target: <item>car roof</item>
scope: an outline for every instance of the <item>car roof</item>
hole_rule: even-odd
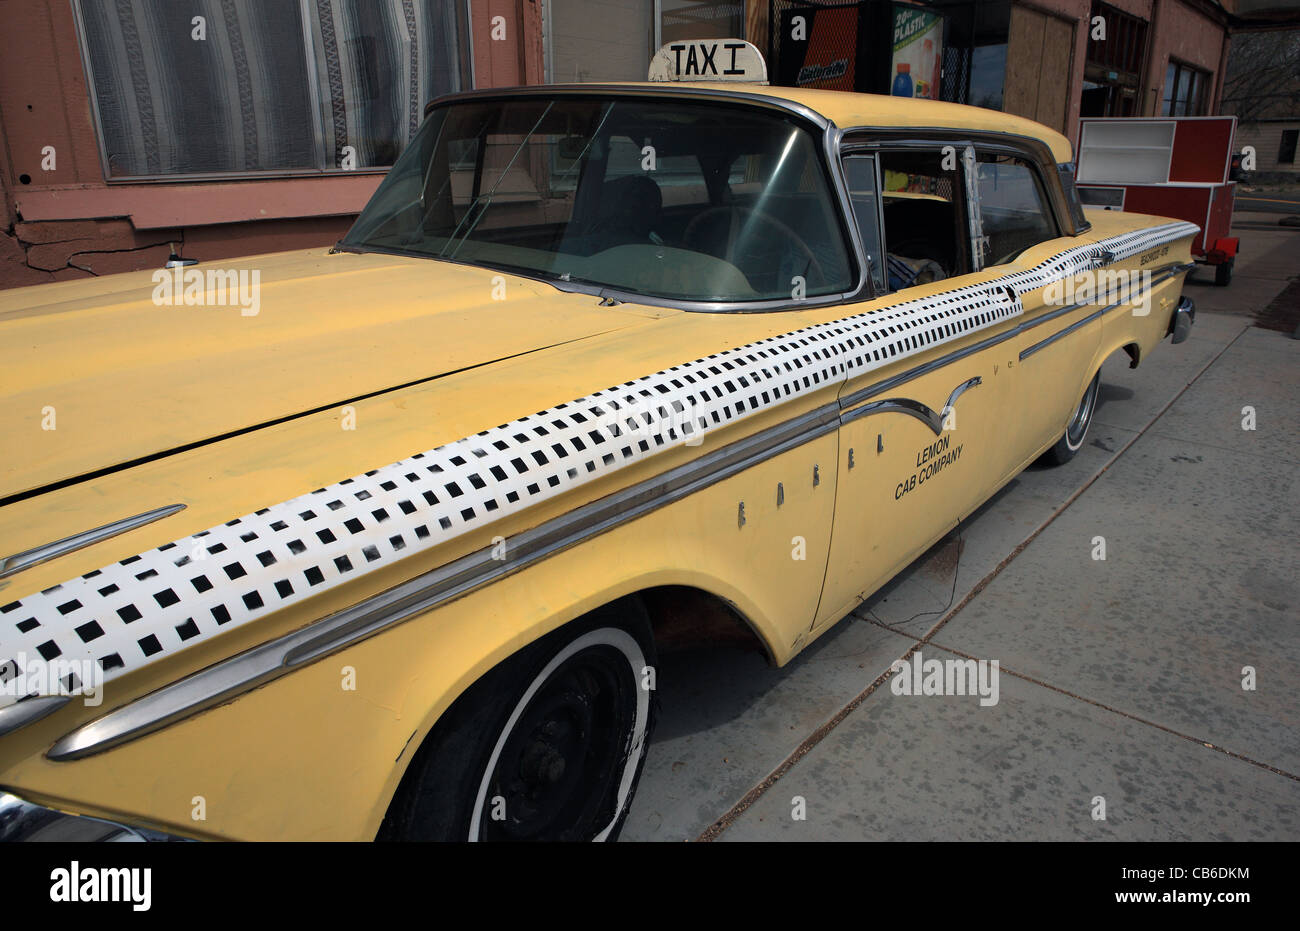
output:
[[[981,107],[929,100],[832,90],[798,88],[739,82],[675,82],[632,82],[549,85],[553,90],[599,92],[630,90],[642,93],[652,89],[657,95],[668,96],[676,89],[689,90],[694,97],[702,92],[719,97],[761,97],[802,107],[846,130],[857,128],[896,128],[958,130],[1011,134],[1038,140],[1048,148],[1058,164],[1072,161],[1072,147],[1064,135],[1027,118]],[[495,93],[490,90],[469,92],[474,96]],[[543,92],[547,85],[528,89]],[[496,93],[509,93],[509,89],[501,88]]]

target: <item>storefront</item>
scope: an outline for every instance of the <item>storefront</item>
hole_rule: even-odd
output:
[[[774,74],[784,83],[929,97],[991,108],[1029,117],[1073,137],[1079,116],[1202,115],[1213,111],[1226,50],[1230,13],[1212,0],[969,0],[822,2],[815,0],[769,0],[771,32],[751,40],[767,48]],[[918,20],[924,20],[925,37],[906,62],[901,56]],[[942,65],[939,74],[928,71],[928,53]],[[923,75],[914,71],[919,56]],[[848,70],[835,64],[847,60]]]

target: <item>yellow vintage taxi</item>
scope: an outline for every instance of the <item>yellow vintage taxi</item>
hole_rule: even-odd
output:
[[[523,87],[441,97],[344,239],[333,247],[16,289],[0,294],[4,454],[0,467],[0,837],[237,839],[614,839],[630,807],[660,703],[658,651],[742,636],[784,665],[1039,457],[1065,464],[1086,441],[1104,359],[1123,350],[1136,367],[1165,339],[1185,340],[1195,311],[1181,292],[1196,226],[1166,218],[1080,209],[1067,138],[1026,119],[955,104],[765,85],[749,48],[702,52],[715,73],[681,74],[681,49],[645,83]],[[745,71],[746,81],[712,80],[718,71]]]

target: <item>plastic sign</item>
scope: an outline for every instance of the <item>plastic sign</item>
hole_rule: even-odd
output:
[[[675,42],[664,45],[652,58],[648,74],[649,81],[706,81],[768,83],[765,60],[755,46],[740,39],[700,39]]]
[[[903,4],[894,4],[893,50],[889,94],[896,96],[940,100],[940,87],[945,19],[940,15]]]

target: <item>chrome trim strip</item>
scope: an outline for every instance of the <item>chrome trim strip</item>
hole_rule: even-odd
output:
[[[36,565],[172,515],[185,509],[186,505],[177,503],[129,517],[6,557],[0,557],[0,578],[4,578]]]
[[[977,158],[973,145],[966,143],[962,149],[962,169],[967,217],[966,236],[971,263],[971,270],[977,272],[984,270],[987,264],[987,255],[988,239],[984,234],[979,190]]]
[[[841,153],[843,133],[831,122],[823,135],[823,141],[826,166],[839,207],[842,230],[848,234],[848,257],[857,265],[857,275],[854,288],[846,298],[846,302],[860,302],[877,297],[866,257],[865,247],[853,208],[843,167],[843,157]]]
[[[846,424],[856,419],[878,413],[895,412],[909,415],[928,425],[936,436],[941,435],[943,430],[944,413],[952,408],[958,398],[968,390],[983,383],[980,376],[976,376],[960,384],[953,390],[941,411],[935,411],[923,403],[909,398],[894,398],[873,402],[841,415],[840,420],[841,424]]]
[[[552,287],[561,292],[585,294],[598,298],[645,306],[669,308],[689,313],[738,314],[805,310],[863,302],[869,299],[863,294],[847,292],[813,296],[797,301],[789,299],[760,300],[739,302],[714,302],[658,297],[637,292],[624,291],[604,285],[561,280],[516,268],[505,269],[450,257],[417,257],[407,252],[368,246],[351,250],[357,254],[375,253],[447,263],[479,269],[499,270]],[[348,252],[336,245],[331,252]]]
[[[0,708],[0,736],[3,736],[49,715],[69,702],[70,696],[56,696],[31,697]]]
[[[70,761],[100,752],[228,700],[314,660],[368,638],[392,626],[703,489],[770,458],[839,429],[839,407],[832,402],[753,436],[737,441],[671,471],[588,504],[512,538],[509,560],[494,559],[491,546],[428,572],[296,631],[234,656],[131,701],[78,728],[57,741],[45,755],[53,761]]]
[[[1067,335],[1090,322],[1103,316],[1119,307],[1128,305],[1132,300],[1119,301],[1099,309],[1064,328],[1043,340],[1028,347],[1021,351],[1018,359],[1022,361]],[[1157,286],[1183,270],[1183,266],[1174,267],[1157,278],[1153,277],[1149,290],[1153,290]]]
[[[868,399],[960,359],[976,353],[1013,338],[1022,332],[1069,312],[1080,309],[1088,305],[1080,303],[1056,310],[1020,324],[1002,333],[997,334],[914,367],[889,378],[857,390],[840,399],[841,409],[848,409]]]
[[[1120,302],[1098,310],[1056,332],[1045,339],[1026,348],[1019,353],[1018,360],[1022,361],[1074,331],[1100,317],[1108,311],[1120,306]]]
[[[1026,331],[1074,311],[1090,306],[1087,302],[1079,302],[1041,314],[1022,322],[1002,333],[997,334],[914,367],[887,379],[854,391],[840,399],[841,409],[851,408],[870,398],[937,369],[945,365],[1011,339]],[[1166,272],[1151,282],[1153,287],[1170,277],[1193,267],[1192,262],[1169,266]]]
[[[612,83],[531,85],[506,88],[485,88],[463,91],[438,97],[426,104],[425,117],[437,106],[474,99],[510,99],[522,96],[552,95],[557,93],[592,96],[617,95],[630,95],[663,98],[665,87],[663,83]],[[766,106],[796,115],[812,123],[819,129],[824,131],[833,125],[829,119],[805,105],[779,97],[737,90],[720,83],[717,88],[688,87],[677,85],[672,87],[672,96],[720,100],[740,100]]]

